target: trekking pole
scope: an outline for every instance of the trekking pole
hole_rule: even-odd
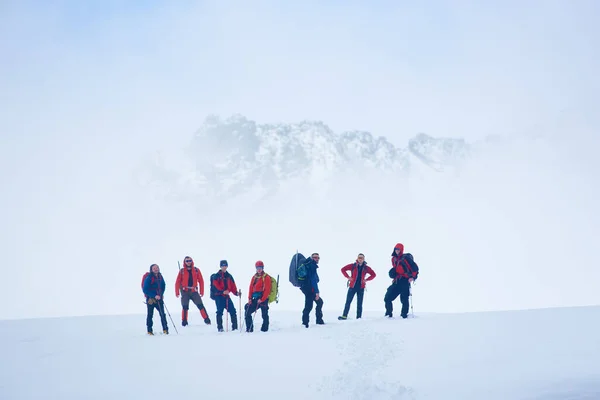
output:
[[[162,324],[163,319],[164,319],[166,323],[168,330],[168,323],[166,319],[166,314],[165,316],[164,310],[161,309],[161,300],[156,300],[158,310],[161,321],[161,326]],[[164,305],[164,301],[163,299],[163,303]],[[163,329],[164,330],[165,330],[164,326]]]
[[[257,302],[255,312],[254,312],[252,320],[252,328],[254,331],[254,320],[256,316],[258,309],[259,305],[257,300]]]
[[[163,301],[163,305],[165,308],[169,316],[169,317],[171,320],[173,327],[176,331],[177,335],[178,333],[178,331],[172,319],[170,312],[169,312],[165,302],[164,303],[164,298]]]
[[[414,301],[412,293],[412,287],[408,290],[410,290],[410,296],[411,310],[412,316],[414,319],[414,312],[413,303]]]
[[[254,321],[258,310],[258,306],[257,304],[255,312],[253,313],[252,324],[252,330],[254,330]]]
[[[239,322],[238,326],[240,327],[240,334],[242,331],[242,317],[241,308],[242,310],[241,301],[241,290],[238,290],[239,306]]]
[[[243,326],[242,325],[242,291],[238,289],[238,299],[240,303],[240,309],[239,307],[240,317],[240,321],[238,324],[239,327]],[[240,333],[242,330],[242,328],[240,328]]]
[[[240,317],[240,318],[242,322],[240,330],[240,332],[241,334],[245,325],[245,323],[247,312],[247,308],[244,307],[244,317],[242,321],[241,316]],[[241,305],[241,301],[240,299],[240,303]]]

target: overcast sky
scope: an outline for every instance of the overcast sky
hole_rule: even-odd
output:
[[[239,112],[256,120],[293,122],[304,119],[321,119],[336,130],[363,129],[395,139],[423,132],[438,136],[453,135],[475,138],[492,133],[514,133],[552,122],[560,113],[584,108],[598,98],[600,61],[598,55],[600,40],[596,21],[600,8],[596,1],[504,1],[500,2],[442,1],[409,4],[392,1],[275,2],[211,1],[207,2],[99,1],[3,2],[1,13],[3,94],[2,99],[3,130],[11,134],[52,123],[81,123],[84,118],[115,118],[141,128],[154,127],[155,132],[172,127],[185,133],[195,129],[206,113],[229,114]],[[23,126],[23,119],[29,120],[34,110],[37,118]]]
[[[0,266],[12,300],[32,291],[37,295],[24,302],[3,304],[0,317],[86,313],[86,306],[71,307],[65,296],[56,308],[36,309],[38,295],[59,286],[67,274],[74,281],[92,257],[105,268],[128,249],[113,247],[112,229],[124,231],[118,223],[129,205],[122,197],[132,170],[144,154],[153,150],[185,144],[207,115],[240,113],[261,123],[320,119],[337,131],[359,129],[385,136],[399,147],[417,132],[476,140],[491,134],[528,135],[534,133],[571,134],[573,125],[597,133],[600,98],[600,35],[597,25],[600,3],[593,1],[547,1],[431,1],[426,4],[391,1],[286,1],[187,1],[169,2],[145,1],[2,1],[0,7],[0,180],[2,184],[0,246],[4,259]],[[100,233],[108,242],[93,248]],[[87,272],[83,284],[94,276]]]

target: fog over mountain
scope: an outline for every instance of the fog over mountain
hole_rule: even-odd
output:
[[[366,131],[333,132],[327,125],[319,121],[304,121],[293,124],[260,124],[239,114],[224,119],[214,116],[208,117],[202,126],[192,137],[188,147],[180,154],[170,157],[160,152],[147,162],[147,169],[140,172],[139,179],[140,184],[159,187],[157,194],[175,200],[185,200],[191,191],[208,203],[221,201],[252,192],[261,198],[275,195],[291,180],[311,185],[326,184],[339,188],[344,186],[334,183],[341,180],[351,185],[367,176],[406,178],[416,170],[428,167],[435,171],[458,167],[470,155],[471,145],[459,138],[437,138],[421,133],[412,138],[406,146],[396,146],[382,136],[377,137]]]
[[[139,141],[137,153],[106,143],[115,158],[101,158],[103,147],[83,147],[60,158],[62,143],[53,144],[58,152],[26,162],[30,185],[40,190],[34,197],[12,189],[3,199],[6,221],[4,236],[7,282],[25,282],[28,290],[62,292],[48,303],[22,297],[22,285],[8,286],[6,295],[14,306],[4,317],[138,313],[140,302],[139,280],[151,263],[159,264],[168,282],[167,303],[178,308],[173,288],[178,263],[186,255],[193,256],[205,275],[216,271],[219,260],[228,259],[231,272],[244,290],[253,271],[254,260],[263,259],[268,272],[281,277],[280,310],[299,310],[303,301],[299,291],[286,282],[289,262],[295,251],[321,253],[321,287],[327,318],[337,317],[343,306],[347,284],[339,269],[363,252],[378,275],[368,286],[364,304],[365,310],[382,311],[392,246],[402,241],[423,270],[414,289],[415,310],[437,312],[495,310],[600,304],[597,288],[600,273],[594,262],[600,224],[598,209],[598,135],[592,126],[572,124],[529,134],[497,136],[469,142],[459,136],[439,138],[433,133],[416,134],[403,144],[366,132],[333,132],[325,122],[311,121],[283,124],[253,121],[250,117],[232,116],[199,118],[197,131],[190,132],[187,142],[173,140],[171,146],[153,147]],[[30,253],[46,267],[43,277],[27,278],[31,267],[20,266],[20,259]],[[164,131],[165,143],[172,132]]]
[[[286,281],[288,260],[297,248],[302,252],[319,251],[322,256],[321,274],[323,293],[331,313],[343,306],[345,283],[338,270],[362,251],[378,274],[365,298],[365,308],[381,309],[392,245],[401,240],[423,268],[421,278],[415,289],[419,308],[424,311],[472,311],[591,304],[600,303],[594,284],[600,276],[591,259],[600,224],[596,203],[597,189],[589,180],[598,175],[592,149],[597,138],[582,131],[563,137],[550,134],[493,137],[470,144],[459,137],[446,139],[419,133],[406,144],[394,143],[366,132],[333,132],[325,123],[305,121],[294,124],[262,124],[238,115],[225,118],[210,116],[179,152],[159,153],[145,161],[134,177],[147,198],[148,229],[154,224],[171,226],[158,247],[178,258],[191,249],[205,257],[208,271],[222,258],[227,258],[237,271],[250,273],[253,260],[261,259]],[[298,291],[285,282],[280,308],[296,309],[301,301]]]

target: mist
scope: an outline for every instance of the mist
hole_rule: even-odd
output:
[[[242,3],[151,6],[129,5],[84,6],[74,2],[39,4],[11,2],[0,5],[0,49],[8,61],[0,63],[0,179],[2,186],[0,244],[5,303],[0,319],[145,312],[139,280],[153,262],[159,264],[167,282],[166,302],[172,312],[179,307],[173,285],[179,262],[187,255],[194,258],[207,281],[222,259],[228,259],[231,272],[245,294],[256,259],[264,260],[267,273],[280,274],[280,303],[272,307],[302,311],[301,293],[287,282],[289,261],[296,251],[321,254],[320,283],[326,318],[335,318],[342,311],[347,285],[339,270],[362,252],[378,277],[367,285],[364,309],[382,310],[393,244],[403,242],[422,270],[413,292],[415,312],[459,312],[600,304],[597,283],[600,279],[593,252],[600,236],[598,210],[598,116],[598,33],[592,17],[599,7],[593,2],[544,4],[544,8],[508,2],[500,10],[441,2],[432,8],[384,3],[377,5],[277,5],[267,1],[251,7]],[[189,203],[158,201],[150,189],[139,186],[135,178],[145,159],[158,150],[178,152],[186,148],[207,114],[228,115],[239,112],[261,122],[323,121],[337,131],[362,128],[402,146],[418,132],[480,141],[493,134],[504,138],[497,146],[485,146],[453,173],[415,173],[408,176],[333,177],[328,185],[292,182],[272,198],[255,203],[236,198],[220,208],[198,209],[191,191]],[[507,27],[516,18],[525,24]],[[214,302],[204,296],[210,313]]]

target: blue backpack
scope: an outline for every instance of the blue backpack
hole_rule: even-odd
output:
[[[290,265],[289,274],[289,279],[291,284],[296,287],[302,287],[306,281],[307,277],[307,271],[306,267],[304,263],[307,259],[302,254],[297,252],[292,258]]]

